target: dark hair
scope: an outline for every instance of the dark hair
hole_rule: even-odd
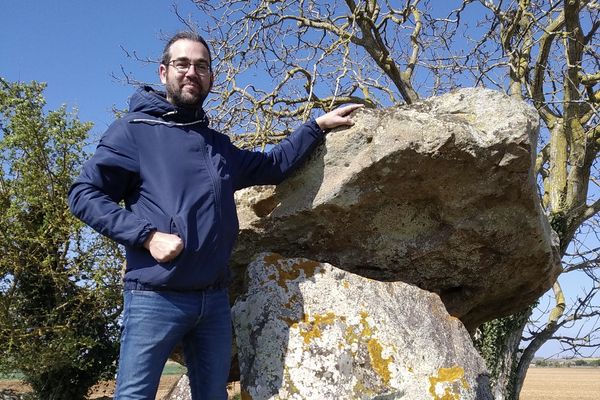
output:
[[[197,42],[202,44],[207,49],[209,57],[209,63],[212,70],[212,57],[209,45],[203,37],[198,34],[194,32],[188,31],[183,31],[177,33],[171,37],[165,46],[162,55],[161,64],[166,65],[171,61],[170,48],[176,41],[181,40],[189,40]]]

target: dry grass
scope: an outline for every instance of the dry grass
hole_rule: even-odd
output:
[[[521,395],[521,400],[600,400],[600,368],[539,368],[531,367],[528,372]],[[114,382],[102,382],[93,389],[90,399],[110,399],[114,388]],[[28,392],[30,389],[20,381],[2,380],[0,384],[0,392],[6,390],[18,393]],[[179,375],[168,375],[162,377],[157,399],[161,399],[179,379]],[[230,394],[239,393],[239,384]]]
[[[521,400],[600,400],[600,368],[538,368],[532,367],[528,371],[520,397]]]

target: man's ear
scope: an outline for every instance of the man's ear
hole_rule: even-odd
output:
[[[159,71],[158,69],[160,79],[162,84],[166,84],[167,66],[161,63],[159,66]],[[211,84],[212,86],[212,83]]]
[[[211,68],[210,81],[209,92],[211,91],[214,83],[214,74]]]

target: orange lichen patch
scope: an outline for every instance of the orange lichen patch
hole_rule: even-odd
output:
[[[288,309],[290,309],[292,308],[292,304],[300,302],[299,300],[299,296],[295,293],[293,293],[288,299],[287,303],[283,304],[284,307]]]
[[[434,400],[460,400],[460,393],[458,393],[456,385],[459,383],[465,388],[469,387],[464,375],[464,369],[457,366],[447,368],[439,368],[437,376],[429,378],[430,384],[430,388],[429,390],[432,395]],[[443,394],[438,394],[435,387],[439,384],[444,384],[444,390]]]
[[[303,338],[306,345],[316,338],[321,336],[322,333],[321,330],[325,325],[332,325],[336,317],[334,313],[330,312],[324,315],[316,314],[312,317],[312,322],[308,315],[305,315],[304,320],[300,322],[307,327],[299,327],[300,334]],[[295,327],[301,323],[297,323],[292,325]]]
[[[273,253],[268,253],[270,254],[266,254],[263,259],[264,263],[271,265],[277,265],[279,261],[283,259],[283,256],[279,255],[281,254]]]
[[[288,327],[292,327],[298,324],[298,320],[297,320],[290,318],[283,317],[280,319],[288,325]]]
[[[306,278],[310,278],[314,276],[319,268],[320,267],[320,263],[315,261],[309,260],[305,260],[294,265],[294,267],[302,270],[303,271]]]
[[[277,284],[281,287],[287,289],[287,284],[289,281],[293,281],[297,279],[301,276],[301,271],[306,279],[314,276],[320,266],[319,262],[308,260],[304,260],[290,265],[278,265],[277,276],[276,278],[273,274],[268,277],[271,279],[277,279]]]
[[[270,254],[266,254],[263,258],[263,262],[267,265],[271,266],[276,270],[278,270],[280,265],[280,261],[282,261],[284,257],[279,254],[275,253],[268,253]],[[275,280],[277,277],[276,273],[274,273],[267,276],[271,280]]]
[[[367,346],[372,367],[375,371],[381,378],[386,386],[389,382],[391,377],[391,373],[389,369],[389,364],[393,361],[393,357],[383,358],[382,354],[383,352],[383,348],[379,341],[373,338],[368,341]]]
[[[253,400],[252,396],[242,387],[241,390],[241,400]]]

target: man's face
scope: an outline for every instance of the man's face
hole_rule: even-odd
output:
[[[161,81],[165,86],[167,94],[167,100],[177,106],[187,108],[196,108],[200,106],[208,95],[212,86],[213,80],[213,75],[211,70],[203,71],[195,66],[200,65],[210,65],[209,53],[205,46],[201,43],[186,39],[182,39],[173,43],[170,48],[170,58],[171,62],[167,65],[160,64],[159,73]],[[186,72],[180,72],[173,64],[178,61],[186,61],[192,64]]]

